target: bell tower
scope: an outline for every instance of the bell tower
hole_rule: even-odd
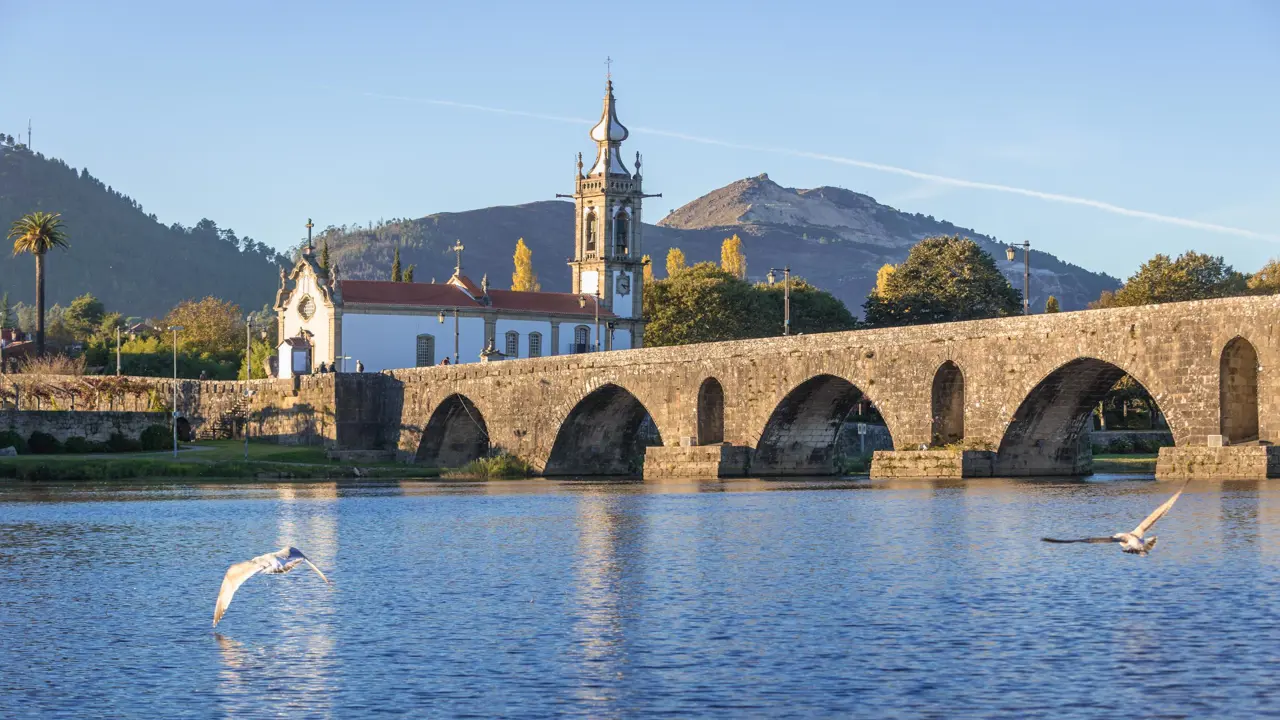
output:
[[[636,153],[633,173],[625,166],[620,147],[630,133],[617,117],[611,77],[607,82],[601,119],[590,131],[590,137],[597,145],[596,161],[584,175],[582,153],[578,154],[573,198],[575,203],[575,253],[571,263],[574,293],[598,297],[600,306],[616,315],[612,342],[605,347],[629,348],[641,346],[643,332],[642,199],[661,195],[645,195],[642,190],[641,155]]]

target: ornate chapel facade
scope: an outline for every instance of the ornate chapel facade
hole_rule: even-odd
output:
[[[491,289],[485,277],[478,285],[464,274],[460,245],[453,275],[444,283],[344,280],[321,266],[309,244],[290,271],[282,271],[275,304],[280,342],[274,366],[277,378],[316,372],[321,365],[351,372],[358,361],[366,372],[409,367],[636,348],[643,346],[642,199],[641,156],[636,153],[633,172],[623,161],[621,146],[630,133],[618,119],[611,80],[607,84],[601,120],[589,132],[597,147],[596,160],[586,173],[579,153],[574,188],[575,220],[571,293],[531,292]]]

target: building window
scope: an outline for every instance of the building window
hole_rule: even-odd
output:
[[[528,335],[529,348],[528,357],[539,357],[543,354],[541,348],[542,342],[542,335],[538,332],[533,332]]]
[[[620,212],[615,220],[615,233],[616,239],[615,246],[617,255],[624,256],[628,254],[628,242],[629,220],[626,212]]]
[[[435,347],[434,336],[429,334],[419,334],[416,339],[416,366],[420,367],[427,366],[435,365]]]
[[[588,352],[588,347],[590,332],[589,328],[584,325],[575,326],[574,335],[574,342],[573,353],[583,353]]]
[[[519,358],[519,333],[515,331],[509,331],[505,333],[505,353],[508,358]]]
[[[596,250],[596,244],[597,228],[596,215],[593,213],[588,213],[586,220],[585,231],[585,251],[593,254]]]

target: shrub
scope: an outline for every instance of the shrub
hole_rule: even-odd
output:
[[[1133,446],[1129,439],[1125,437],[1121,437],[1114,440],[1110,445],[1109,452],[1113,454],[1123,454],[1131,452],[1133,450]]]
[[[62,444],[53,435],[39,431],[34,431],[28,439],[28,445],[31,453],[38,454],[54,454],[62,452]]]
[[[25,454],[29,452],[26,439],[13,430],[6,430],[0,433],[0,448],[14,447],[19,454]]]
[[[499,452],[492,455],[474,460],[461,468],[447,473],[448,477],[503,478],[512,478],[527,477],[532,474],[532,467],[526,462],[520,458],[505,452]]]
[[[140,444],[143,451],[156,451],[168,449],[172,446],[172,434],[170,428],[162,425],[155,424],[149,426],[142,431],[140,438]]]
[[[122,434],[117,432],[112,434],[108,440],[107,445],[110,452],[136,452],[142,449],[141,443],[136,440],[127,437]]]
[[[104,441],[90,441],[88,444],[88,452],[93,453],[107,453],[112,452],[110,445]]]
[[[86,438],[78,436],[72,436],[65,441],[63,448],[66,453],[80,454],[92,452],[90,443]]]

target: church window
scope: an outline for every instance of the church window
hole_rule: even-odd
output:
[[[519,358],[519,333],[515,331],[508,331],[505,335],[505,353],[508,358]]]
[[[305,320],[309,320],[315,313],[315,304],[312,298],[308,295],[302,298],[298,307],[298,311],[301,317]]]
[[[576,353],[584,353],[588,351],[588,347],[590,331],[588,327],[584,325],[575,326],[574,333],[574,346],[573,351]]]
[[[627,214],[620,212],[615,220],[616,254],[621,255],[628,255],[628,243],[629,219]]]
[[[589,253],[596,253],[596,243],[597,227],[596,215],[593,213],[589,213],[586,218],[585,231],[585,251]]]
[[[435,347],[434,336],[429,334],[419,334],[416,339],[416,367],[430,366],[435,364]]]
[[[529,348],[528,357],[540,357],[542,354],[542,335],[538,332],[531,332],[528,336]]]

